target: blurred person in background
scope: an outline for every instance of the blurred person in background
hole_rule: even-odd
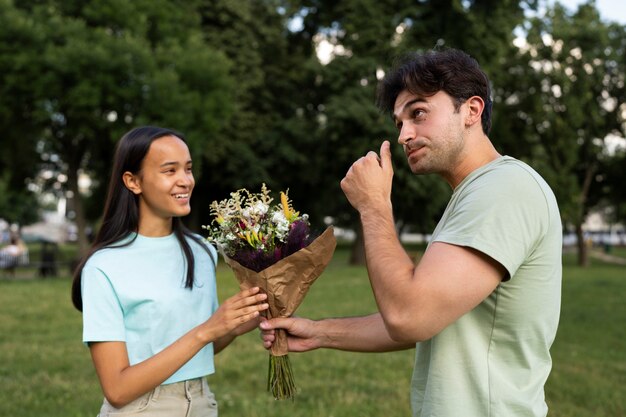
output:
[[[9,244],[0,249],[0,269],[11,269],[19,264],[24,262],[28,255],[28,249],[20,237],[19,233],[11,231],[9,239]]]

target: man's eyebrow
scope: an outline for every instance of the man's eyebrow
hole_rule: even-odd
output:
[[[421,97],[417,97],[405,103],[405,104],[399,113],[396,113],[392,114],[392,118],[394,122],[396,122],[398,118],[399,115],[407,111],[407,107],[408,108],[412,105],[417,102],[426,102],[426,99],[425,99]]]

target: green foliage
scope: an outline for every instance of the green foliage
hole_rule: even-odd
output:
[[[14,190],[9,186],[9,182],[6,177],[0,177],[0,217],[11,224],[15,223],[21,225],[34,223],[38,218],[36,197],[33,193],[26,190]]]
[[[603,184],[609,177],[607,162],[614,156],[606,152],[605,138],[609,133],[624,137],[626,132],[621,113],[626,105],[626,91],[624,87],[626,36],[625,27],[602,22],[592,4],[583,5],[575,13],[569,13],[558,4],[544,16],[529,20],[527,41],[509,67],[509,79],[499,92],[501,101],[497,104],[504,114],[501,118],[498,134],[504,149],[531,162],[549,182],[556,193],[565,224],[578,226],[583,223],[588,213],[601,202]]]
[[[30,121],[35,111],[35,102],[38,89],[34,88],[33,81],[43,73],[41,65],[32,61],[31,57],[42,53],[40,45],[45,35],[41,29],[36,27],[32,18],[16,9],[10,0],[0,0],[0,55],[0,128],[2,132],[0,136],[0,175],[7,176],[9,190],[18,192],[25,187],[25,179],[32,175],[32,167],[40,160],[35,148],[37,138],[36,134],[37,130]]]
[[[624,187],[623,180],[626,176],[626,149],[617,152],[615,156],[607,161],[606,166],[607,177],[602,189],[605,199],[605,203],[607,207],[605,211],[608,221],[611,222],[626,224],[626,187]]]
[[[287,20],[278,7],[280,3],[271,1],[263,2],[248,0],[237,2],[221,0],[203,3],[199,9],[205,38],[208,43],[221,51],[231,60],[230,75],[236,80],[237,86],[232,100],[233,116],[218,133],[220,153],[229,156],[208,161],[207,168],[212,174],[201,183],[197,184],[196,195],[202,195],[202,200],[194,200],[194,214],[207,213],[210,201],[227,197],[230,192],[240,188],[257,188],[264,181],[272,189],[290,188],[299,205],[301,201],[296,195],[303,184],[320,183],[304,179],[308,145],[317,138],[311,134],[316,128],[316,121],[297,116],[300,109],[311,105],[308,97],[314,93],[305,82],[315,77],[318,66],[311,55],[303,54],[286,29]],[[207,219],[195,219],[197,224]]]
[[[25,155],[32,161],[35,148],[40,155],[55,155],[47,160],[46,168],[67,175],[67,181],[59,183],[61,189],[78,196],[78,172],[85,172],[102,182],[107,180],[113,145],[122,133],[139,124],[152,124],[172,127],[185,133],[195,154],[206,155],[214,160],[220,157],[215,135],[231,113],[230,96],[233,84],[228,74],[229,60],[204,42],[200,29],[200,16],[195,12],[196,2],[178,3],[167,1],[64,2],[49,0],[15,4],[4,0],[1,4],[0,37],[3,47],[0,51],[0,68],[2,72],[0,107],[0,129],[12,132],[13,125],[29,127],[19,131],[24,147],[31,151]],[[15,170],[25,162],[21,157],[17,163],[6,163],[0,167],[14,172],[16,187],[27,178],[34,178],[40,166],[32,162],[26,169]],[[82,232],[85,220],[80,197],[73,200],[77,223]],[[1,137],[0,146],[15,146],[17,133]],[[94,198],[102,200],[102,193],[96,193]],[[201,158],[197,166],[201,173]]]
[[[601,22],[592,2],[571,13],[559,6],[549,7],[546,17],[526,18],[523,11],[538,9],[538,0],[423,0],[347,0],[339,2],[328,0],[195,0],[184,2],[168,0],[106,1],[0,0],[0,147],[0,171],[10,192],[21,191],[43,168],[55,174],[44,186],[60,194],[77,194],[77,172],[87,172],[95,182],[92,194],[75,200],[78,217],[94,222],[101,212],[113,146],[122,133],[139,124],[160,124],[185,132],[191,147],[197,181],[189,224],[196,230],[207,221],[208,204],[241,187],[256,188],[264,181],[272,189],[290,189],[290,195],[321,229],[324,216],[332,216],[340,226],[354,227],[358,221],[338,186],[352,162],[371,150],[377,151],[383,139],[392,140],[395,172],[393,198],[397,227],[427,233],[432,229],[450,195],[449,187],[437,177],[411,175],[399,146],[395,145],[397,134],[391,122],[374,107],[376,83],[397,56],[409,51],[446,47],[462,48],[478,59],[492,81],[494,101],[492,140],[500,152],[528,161],[544,175],[557,193],[566,223],[581,223],[592,208],[610,206],[620,219],[624,199],[618,190],[623,171],[604,150],[602,140],[608,132],[624,137],[624,51],[625,27]],[[315,48],[324,42],[335,47],[329,63],[319,63]],[[520,49],[512,43],[517,32],[527,34],[528,47]],[[59,174],[67,174],[67,182],[57,181]]]

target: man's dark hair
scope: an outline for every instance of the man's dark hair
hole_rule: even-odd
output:
[[[476,60],[462,51],[451,48],[439,51],[430,51],[423,53],[410,53],[400,58],[378,86],[377,105],[384,113],[392,114],[397,96],[404,90],[417,95],[428,97],[442,90],[452,97],[457,111],[467,99],[473,96],[478,96],[482,98],[485,104],[481,119],[482,130],[487,136],[491,128],[491,116],[492,104],[490,87],[488,77],[482,70]]]

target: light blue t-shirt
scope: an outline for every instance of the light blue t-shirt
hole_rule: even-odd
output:
[[[207,243],[211,256],[192,239],[187,238],[195,259],[195,284],[192,290],[185,288],[187,266],[185,256],[175,235],[154,238],[133,234],[124,241],[137,237],[129,246],[102,249],[93,254],[84,266],[81,277],[83,308],[83,342],[122,341],[126,343],[130,365],[134,365],[154,356],[196,326],[207,320],[218,307],[215,271],[217,256],[214,248]],[[163,383],[168,384],[199,377],[214,373],[213,343],[206,346]]]
[[[508,275],[485,300],[432,338],[417,344],[415,367],[412,382],[412,408],[415,417],[484,417],[488,416],[543,417],[548,413],[544,395],[544,386],[551,369],[550,347],[555,338],[560,312],[562,231],[560,215],[555,197],[548,185],[531,167],[513,158],[504,156],[470,173],[457,187],[433,235],[431,242],[442,242],[475,249],[486,254],[506,268]]]

